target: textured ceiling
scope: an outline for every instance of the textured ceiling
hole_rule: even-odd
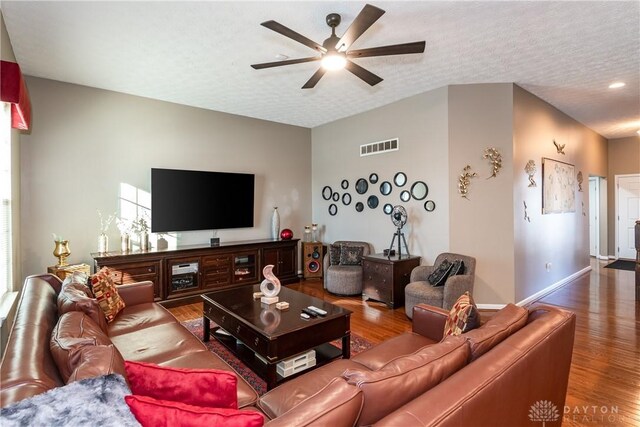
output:
[[[608,138],[633,136],[640,127],[640,2],[373,2],[387,12],[352,47],[359,48],[426,40],[425,54],[358,59],[354,61],[385,79],[372,88],[347,71],[327,73],[313,90],[299,89],[317,69],[317,62],[254,71],[249,64],[274,61],[278,53],[293,58],[313,56],[315,51],[258,25],[270,18],[320,43],[331,34],[324,17],[333,11],[342,15],[342,23],[336,32],[341,35],[366,3],[360,2],[34,2],[2,0],[1,7],[16,57],[25,74],[305,127],[314,127],[449,84],[514,82]],[[612,81],[625,81],[626,87],[614,91],[607,88]]]

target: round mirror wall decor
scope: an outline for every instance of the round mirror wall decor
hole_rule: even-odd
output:
[[[408,190],[404,190],[400,193],[400,197],[401,201],[406,202],[407,202],[411,199],[411,195],[409,191]]]
[[[393,210],[393,206],[390,204],[388,203],[383,206],[383,212],[388,215],[390,215],[391,214]]]
[[[394,182],[396,186],[401,187],[405,185],[407,181],[407,179],[406,175],[402,172],[399,172],[395,174],[394,178]]]
[[[374,195],[371,195],[367,200],[367,204],[369,208],[373,209],[377,208],[377,207],[379,203],[378,197]]]
[[[325,186],[322,191],[322,196],[324,200],[330,200],[332,196],[333,192],[330,186]]]
[[[336,204],[333,204],[333,203],[329,206],[328,211],[331,216],[335,216],[337,213],[337,208]]]
[[[424,207],[427,212],[431,212],[434,211],[436,206],[434,201],[432,200],[428,200],[424,203]]]
[[[344,189],[348,189],[349,185],[349,184],[348,180],[344,179],[345,180],[342,180],[341,184],[341,188]]]
[[[392,186],[390,182],[386,181],[384,181],[380,186],[380,193],[383,195],[389,195],[392,191]]]
[[[351,197],[349,193],[344,193],[342,197],[342,203],[346,206],[348,206],[351,202],[352,201]]]
[[[371,173],[369,177],[369,182],[373,184],[377,183],[378,181],[378,175],[375,173]]]
[[[364,206],[362,202],[357,202],[355,206],[356,211],[358,212],[362,212],[364,210]]]
[[[340,196],[338,192],[334,192],[332,196],[332,200],[336,202],[340,200]]]
[[[416,181],[411,187],[411,194],[413,198],[417,200],[421,200],[425,199],[428,193],[428,186],[422,181]]]
[[[361,179],[358,179],[355,185],[356,191],[359,194],[364,194],[367,192],[368,188],[368,182],[363,178],[359,178]]]

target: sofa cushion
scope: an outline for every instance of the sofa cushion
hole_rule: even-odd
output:
[[[117,374],[125,376],[125,372],[124,361],[119,351],[112,345],[105,346],[101,345],[94,346],[89,345],[72,348],[69,357],[69,365],[74,368],[69,378],[68,383],[94,377],[112,374]]]
[[[361,246],[356,246],[342,245],[340,253],[340,265],[361,265],[364,248]]]
[[[259,400],[257,405],[269,418],[274,419],[296,407],[308,398],[319,392],[325,386],[335,378],[341,376],[346,369],[355,369],[368,370],[365,367],[348,359],[337,359],[337,360],[306,373],[301,376],[288,381],[263,395]]]
[[[432,285],[437,287],[444,286],[445,282],[449,275],[453,266],[451,262],[446,259],[444,259],[434,270],[427,278],[427,281]]]
[[[469,342],[471,351],[470,356],[470,361],[474,360],[481,356],[513,333],[520,329],[527,323],[528,310],[510,303],[498,312],[489,320],[478,328],[468,332],[463,335]]]
[[[342,378],[334,378],[323,388],[303,401],[292,410],[280,415],[276,419],[269,422],[269,427],[281,426],[285,427],[294,426],[298,427],[311,426],[351,426],[355,425],[361,413],[363,402],[363,395],[360,389],[348,383]]]
[[[121,311],[113,322],[109,323],[107,327],[108,335],[112,337],[136,331],[142,329],[162,324],[175,323],[176,319],[169,311],[159,304],[150,302],[136,305],[127,306]]]
[[[71,363],[78,361],[70,357],[72,352],[76,347],[102,345],[107,346],[112,344],[109,338],[91,318],[84,313],[79,311],[72,311],[62,315],[53,330],[50,342],[51,353],[63,380],[67,382],[76,365]]]
[[[350,383],[356,385],[364,391],[364,404],[359,423],[361,425],[370,425],[435,386],[466,365],[470,350],[465,338],[456,336],[448,336],[441,343],[426,347],[411,355],[396,358],[377,371],[368,371],[347,369],[342,376]]]
[[[175,427],[199,427],[203,426],[214,427],[260,427],[264,425],[264,416],[257,412],[223,408],[202,407],[176,402],[155,399],[145,396],[133,396],[125,396],[125,401],[140,424],[144,427],[170,426]]]
[[[438,342],[416,333],[408,332],[388,339],[377,345],[354,356],[351,360],[360,364],[371,370],[378,370],[395,358],[411,354],[421,349],[426,346],[435,344]]]
[[[133,394],[151,397],[156,399],[173,401],[198,406],[237,409],[237,379],[236,374],[228,371],[212,369],[182,368],[165,367],[154,364],[140,362],[126,361],[125,366],[128,381]]]
[[[76,280],[71,276],[63,282],[62,288],[57,298],[58,315],[61,315],[70,311],[81,311],[88,315],[105,333],[107,330],[107,323],[103,312],[97,300],[94,298],[90,289],[86,284],[86,275],[82,273],[78,275],[84,277],[85,284]],[[75,273],[73,276],[77,276]]]
[[[99,304],[104,313],[106,319],[108,323],[113,322],[118,312],[125,308],[125,303],[119,295],[115,286],[109,274],[109,270],[105,267],[104,267],[91,277],[91,289]]]
[[[444,328],[444,335],[459,335],[478,327],[480,324],[480,315],[476,305],[468,291],[467,291],[457,299],[450,311]]]

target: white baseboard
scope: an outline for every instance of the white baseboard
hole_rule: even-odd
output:
[[[523,306],[542,298],[555,290],[560,287],[582,275],[588,273],[593,269],[589,266],[559,281],[532,295],[515,304],[519,306]]]
[[[499,310],[505,307],[507,305],[505,304],[476,304],[479,310]]]
[[[598,255],[597,254],[596,259],[603,260],[609,260],[610,258],[609,256],[605,255]]]

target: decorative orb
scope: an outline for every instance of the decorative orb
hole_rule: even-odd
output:
[[[283,229],[280,234],[281,239],[284,240],[289,240],[293,238],[293,234],[292,230],[288,229]]]

